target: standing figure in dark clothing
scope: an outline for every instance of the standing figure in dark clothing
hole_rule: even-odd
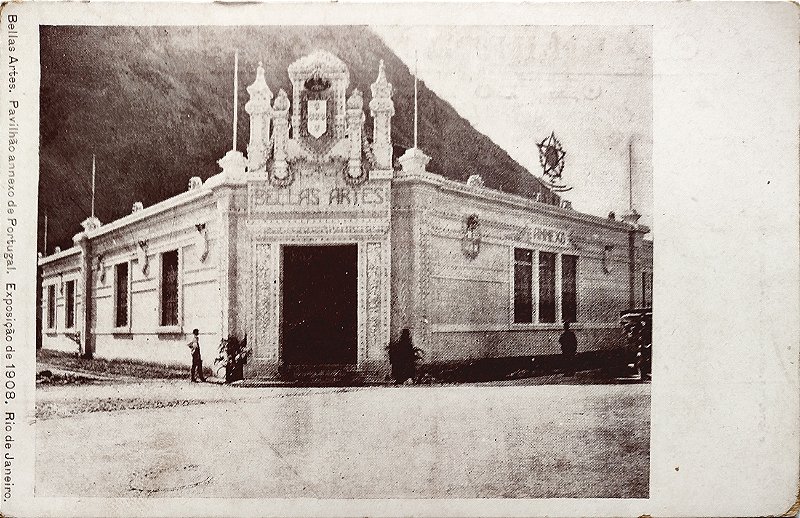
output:
[[[577,350],[577,339],[575,334],[569,327],[569,322],[565,321],[564,324],[564,330],[558,339],[561,347],[564,376],[573,376],[575,372],[575,358]]]
[[[418,351],[413,345],[409,329],[403,328],[398,341],[389,345],[388,349],[390,362],[391,366],[392,376],[398,384],[403,384],[406,380],[415,378],[416,368],[416,363],[418,359]]]
[[[187,345],[191,351],[192,356],[191,379],[192,383],[196,381],[196,377],[199,377],[200,381],[204,382],[206,381],[204,377],[199,341],[199,329],[193,329],[193,339]]]

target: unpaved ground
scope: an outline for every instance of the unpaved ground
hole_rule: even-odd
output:
[[[242,388],[172,381],[55,387],[37,390],[37,404],[70,407],[81,401],[146,401],[155,406],[180,401],[190,402],[166,408],[108,411],[96,409],[36,421],[36,496],[166,496],[367,498],[408,497],[647,497],[649,470],[650,385],[556,385],[363,387],[350,389]]]
[[[361,390],[367,387],[326,388],[278,387],[244,387],[224,385],[221,379],[212,378],[206,383],[192,383],[184,379],[139,379],[128,376],[109,375],[101,376],[86,374],[86,381],[79,383],[37,384],[36,419],[68,416],[88,412],[171,407],[216,402],[255,400],[264,398],[281,397]],[[585,385],[609,381],[596,371],[585,371],[566,378],[561,374],[548,374],[535,377],[480,383],[435,386],[488,387],[546,385]],[[83,372],[50,368],[55,374],[84,376]]]

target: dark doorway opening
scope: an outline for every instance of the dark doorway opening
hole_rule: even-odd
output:
[[[281,351],[283,362],[288,365],[353,364],[357,362],[357,245],[337,245],[333,246],[283,246],[282,306],[282,346]]]

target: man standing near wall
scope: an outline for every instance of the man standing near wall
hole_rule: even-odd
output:
[[[202,383],[206,381],[203,374],[203,369],[199,341],[199,329],[193,329],[193,339],[187,345],[191,351],[192,356],[191,377],[192,382],[196,382],[196,373]]]
[[[577,339],[575,333],[571,330],[570,330],[568,321],[564,321],[564,330],[558,339],[561,347],[564,376],[573,376],[575,372],[575,357],[577,350]]]

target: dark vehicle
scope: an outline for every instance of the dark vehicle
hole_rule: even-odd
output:
[[[651,378],[652,352],[652,308],[640,308],[620,311],[620,322],[628,337],[630,360],[629,366],[634,369],[637,376],[643,381]]]

